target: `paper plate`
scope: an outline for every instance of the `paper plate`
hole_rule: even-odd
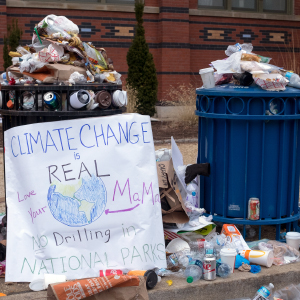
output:
[[[35,279],[37,280],[33,280],[29,285],[29,288],[34,291],[41,291],[47,289],[45,288],[44,279]]]

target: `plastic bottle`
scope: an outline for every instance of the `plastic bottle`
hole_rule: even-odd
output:
[[[299,75],[296,74],[291,72],[286,72],[285,75],[285,77],[289,80],[291,85],[295,84],[299,84],[300,83],[300,79]]]
[[[188,202],[195,207],[198,207],[198,201],[197,190],[198,186],[194,183],[191,183],[187,185],[187,196],[186,201]]]
[[[243,50],[249,53],[252,52],[253,48],[252,44],[247,44],[247,43],[240,45],[238,42],[237,44],[228,46],[227,51],[226,49],[225,54],[228,56],[232,55],[232,54],[237,52]]]
[[[192,260],[188,266],[187,267],[184,274],[186,279],[188,283],[191,283],[200,280],[202,276],[203,272],[202,267],[201,269],[202,262],[198,260]]]
[[[272,289],[273,291],[274,285],[271,283],[270,282],[268,286],[262,286],[256,293],[255,298],[254,296],[253,300],[260,300],[271,299],[272,293]]]
[[[224,278],[226,278],[230,276],[232,269],[228,264],[224,263],[217,263],[216,270],[217,277],[218,276]]]
[[[160,161],[169,161],[171,157],[170,156],[170,152],[167,148],[166,150],[165,148],[164,153],[160,159]]]

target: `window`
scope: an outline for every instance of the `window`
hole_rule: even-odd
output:
[[[226,0],[199,0],[199,6],[204,7],[219,8],[223,8],[226,6],[224,5]]]
[[[287,10],[287,0],[264,0],[263,6],[263,10],[265,11],[282,12],[286,12]]]
[[[244,11],[264,13],[274,13],[278,14],[279,13],[292,14],[293,8],[293,0],[198,0],[198,7],[201,9],[209,8],[210,9],[222,9],[232,11]],[[121,1],[119,0],[105,0],[108,1]]]
[[[246,10],[256,10],[257,6],[256,8],[257,1],[255,0],[232,0],[232,9],[237,9],[237,10],[241,9]]]

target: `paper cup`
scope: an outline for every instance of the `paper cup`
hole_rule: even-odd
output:
[[[267,267],[271,267],[274,259],[273,251],[269,251],[251,250],[244,250],[240,252],[240,255],[250,261],[250,263],[252,263]]]
[[[126,105],[127,94],[125,95],[122,91],[118,90],[116,90],[113,94],[113,96],[112,101],[114,106],[118,107],[122,107]]]
[[[236,250],[231,248],[222,248],[220,252],[221,259],[221,263],[225,263],[229,265],[232,268],[231,273],[233,273],[234,272],[236,256],[237,254]]]
[[[44,285],[46,289],[47,289],[47,288],[49,284],[65,282],[66,280],[66,276],[64,275],[48,274],[44,274]]]
[[[211,68],[200,69],[199,73],[201,76],[203,83],[204,88],[208,89],[211,88],[215,87],[214,73],[214,69],[212,68]]]
[[[90,94],[86,91],[82,90],[80,90],[74,93],[70,96],[70,103],[71,107],[75,109],[79,109],[87,105],[91,100]],[[82,93],[84,94],[88,97],[87,101],[83,102],[80,101],[77,95]]]
[[[300,240],[300,233],[296,232],[287,232],[286,237],[286,243],[290,246],[297,250],[299,250]]]

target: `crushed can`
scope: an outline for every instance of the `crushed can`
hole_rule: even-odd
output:
[[[260,218],[260,202],[258,198],[250,198],[248,204],[248,219],[251,220],[259,220]]]
[[[211,281],[216,279],[216,257],[212,254],[207,254],[204,256],[203,263],[203,274],[204,280],[206,280]]]

